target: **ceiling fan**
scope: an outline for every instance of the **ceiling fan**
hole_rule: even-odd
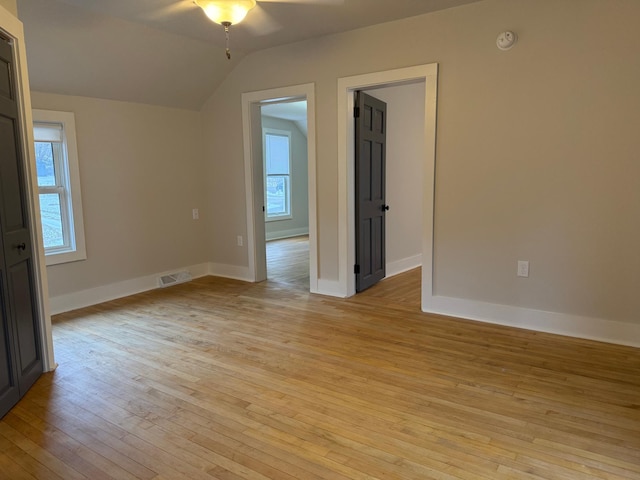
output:
[[[273,3],[331,5],[338,5],[343,4],[345,0],[183,0],[172,5],[171,10],[182,10],[187,8],[200,7],[209,19],[224,27],[226,43],[226,57],[231,60],[231,54],[229,42],[230,27],[243,21],[249,12],[256,17],[256,23],[250,28],[256,35],[265,35],[282,28],[259,4],[264,3]]]

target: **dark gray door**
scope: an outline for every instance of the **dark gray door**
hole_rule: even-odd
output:
[[[13,334],[10,330],[10,325],[6,313],[6,307],[2,298],[0,301],[0,398],[0,418],[19,400],[20,396],[17,379],[16,370],[14,366],[14,361]],[[4,278],[4,270],[1,277]]]
[[[29,219],[26,200],[26,184],[23,166],[16,95],[16,79],[13,64],[13,48],[7,41],[0,37],[0,248],[0,300],[2,325],[0,331],[0,417],[33,385],[43,371],[38,318],[34,285],[33,262]]]
[[[385,201],[386,127],[386,103],[362,92],[357,92],[356,95],[355,182],[356,259],[355,271],[356,277],[356,291],[360,292],[373,285],[385,277],[385,215],[388,208]]]

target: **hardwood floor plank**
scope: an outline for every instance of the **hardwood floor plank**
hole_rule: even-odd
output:
[[[107,434],[99,429],[98,425],[92,421],[92,428],[87,428],[86,424],[77,408],[74,409],[73,414],[69,415],[67,411],[57,409],[49,405],[45,407],[38,405],[31,401],[25,401],[17,409],[16,413],[27,420],[27,413],[36,416],[41,420],[46,420],[48,424],[53,424],[67,435],[84,446],[88,446],[94,451],[103,457],[108,458],[122,470],[117,473],[118,478],[128,478],[147,480],[153,479],[157,473],[132,460],[126,453],[113,447],[101,439]]]
[[[6,422],[0,422],[0,435],[7,439],[17,448],[26,453],[39,462],[51,471],[57,474],[66,480],[82,480],[88,478],[75,470],[62,460],[41,447],[11,427]],[[2,454],[0,454],[0,465],[4,465],[7,461],[12,459],[12,449],[2,449]],[[46,473],[41,476],[46,479]]]
[[[281,276],[256,285],[210,277],[57,316],[53,321],[58,371],[43,376],[16,408],[0,421],[0,468],[18,478],[179,480],[186,479],[268,480],[441,479],[632,480],[640,477],[640,350],[636,349],[424,314],[419,310],[419,269],[385,281],[350,300],[311,295],[298,265],[287,280],[286,266],[295,256],[284,253],[287,242],[278,242]],[[304,240],[296,239],[299,258],[305,259]]]
[[[60,476],[38,461],[16,445],[0,434],[0,449],[3,453],[2,462],[0,462],[0,478],[11,478],[8,476],[18,469],[23,475],[30,475],[30,478],[39,478],[45,480],[64,480],[64,477]]]
[[[46,431],[39,421],[32,419],[27,422],[20,417],[12,410],[3,418],[3,422],[23,435],[48,453],[88,478],[103,480],[114,479],[101,469],[102,465],[96,454],[82,447],[56,428]]]
[[[2,466],[2,471],[1,475],[8,480],[34,480],[37,478],[32,475],[11,459],[5,458],[0,465]]]

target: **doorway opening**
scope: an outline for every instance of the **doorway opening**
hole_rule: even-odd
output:
[[[437,63],[388,71],[342,78],[338,79],[338,141],[339,195],[339,287],[344,296],[353,296],[356,290],[354,270],[355,254],[355,125],[353,121],[354,93],[359,90],[364,91],[377,91],[376,96],[388,87],[401,87],[418,83],[423,94],[421,101],[423,106],[423,123],[416,128],[421,130],[419,136],[422,148],[420,172],[413,172],[415,176],[420,176],[422,180],[420,200],[420,213],[414,216],[417,228],[421,231],[420,240],[419,259],[415,256],[409,256],[406,260],[405,269],[411,268],[410,262],[420,261],[422,265],[422,304],[425,309],[425,299],[432,296],[433,234],[433,218],[435,163],[436,108],[437,100]],[[411,219],[410,215],[400,212],[399,218]],[[391,198],[389,201],[390,211],[395,211]],[[397,268],[402,268],[402,260]]]
[[[265,192],[265,223],[267,279],[285,284],[289,287],[309,290],[309,240],[308,147],[307,100],[294,100],[270,103],[261,106],[263,145]]]
[[[308,263],[302,267],[308,272],[308,290],[312,293],[317,293],[318,275],[317,254],[315,126],[315,108],[314,83],[242,94],[243,127],[245,159],[245,183],[247,195],[247,239],[250,281],[259,282],[267,279],[267,241],[308,235],[304,250]],[[287,166],[281,154],[288,149],[292,153]],[[275,154],[273,161],[267,166],[265,155],[268,151]],[[279,251],[291,242],[281,241]],[[274,263],[272,273],[278,272],[278,267]],[[296,144],[303,144],[304,148],[296,148]],[[296,247],[298,258],[300,254],[298,244]]]

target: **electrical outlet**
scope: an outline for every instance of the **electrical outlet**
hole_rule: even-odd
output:
[[[199,209],[195,208],[192,211],[192,216],[193,220],[199,220]]]
[[[527,261],[518,261],[517,272],[517,276],[520,277],[529,277],[529,262]]]
[[[237,245],[240,247],[244,246],[243,245],[243,236],[239,235],[237,237]]]

